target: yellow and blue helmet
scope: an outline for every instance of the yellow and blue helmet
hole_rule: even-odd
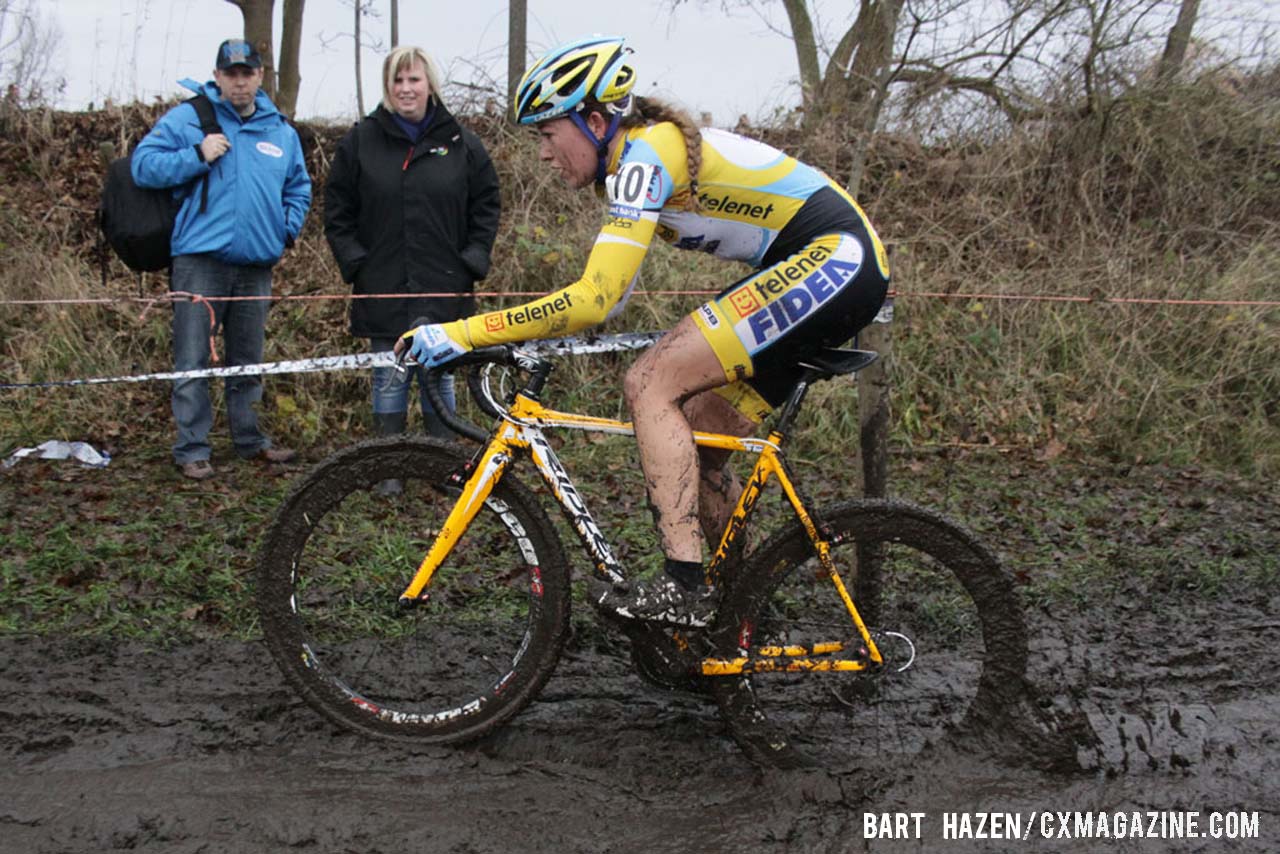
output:
[[[624,47],[622,37],[593,36],[557,47],[546,54],[525,73],[517,89],[513,104],[513,115],[518,124],[534,124],[569,114],[574,116],[588,99],[604,105],[611,114],[622,115],[629,111],[631,91],[635,83],[635,71],[626,60],[630,50]]]

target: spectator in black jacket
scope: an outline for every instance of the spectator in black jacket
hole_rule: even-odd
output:
[[[456,121],[442,102],[436,66],[421,48],[403,46],[394,48],[383,63],[384,101],[344,137],[337,150],[325,189],[325,233],[345,281],[354,285],[354,294],[454,294],[458,296],[354,299],[351,308],[351,333],[370,339],[372,352],[390,351],[397,337],[421,317],[436,323],[474,314],[473,284],[487,275],[500,212],[499,186],[490,157],[479,138]],[[433,435],[448,435],[427,398],[420,369],[402,377],[392,368],[374,370],[373,409],[375,431],[382,436],[400,433],[406,426],[409,388],[414,372],[418,375],[420,402],[427,431]],[[442,391],[451,408],[454,402],[452,380],[444,380]]]

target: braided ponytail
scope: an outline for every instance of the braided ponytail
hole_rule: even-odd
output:
[[[684,137],[687,153],[687,165],[689,176],[689,195],[684,208],[689,211],[699,210],[698,193],[698,180],[702,159],[701,136],[697,127],[687,112],[662,100],[639,96],[633,96],[633,111],[622,119],[621,126],[626,129],[664,122],[670,122],[676,125]]]

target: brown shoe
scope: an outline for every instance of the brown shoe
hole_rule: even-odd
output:
[[[190,479],[201,481],[213,477],[216,472],[208,460],[196,460],[179,466],[182,475]]]
[[[295,450],[283,447],[277,447],[273,446],[261,450],[250,459],[257,462],[264,463],[287,463],[292,461],[298,456]]]

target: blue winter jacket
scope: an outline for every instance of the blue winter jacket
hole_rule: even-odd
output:
[[[153,188],[173,187],[175,197],[183,199],[171,240],[172,255],[209,254],[223,262],[241,265],[269,266],[278,261],[285,247],[299,235],[311,201],[311,185],[297,133],[261,90],[256,94],[256,111],[243,120],[211,80],[203,85],[186,78],[180,84],[196,93],[202,92],[213,102],[216,117],[231,147],[211,165],[204,162],[198,151],[203,135],[194,106],[184,103],[165,113],[132,154],[132,176],[139,186]],[[209,174],[207,208],[202,214],[199,177]]]

